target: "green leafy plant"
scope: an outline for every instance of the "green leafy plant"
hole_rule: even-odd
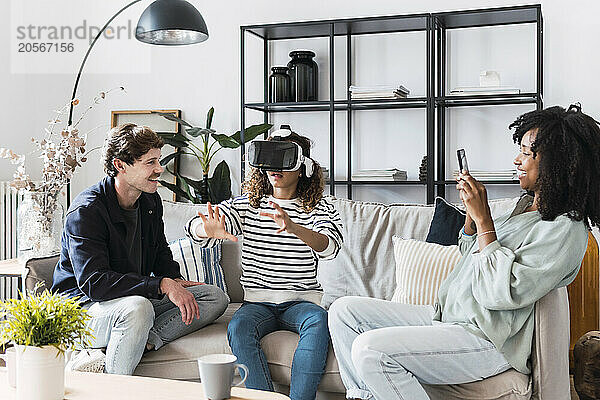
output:
[[[208,112],[205,127],[203,128],[193,126],[184,120],[168,113],[158,113],[168,120],[177,122],[183,126],[185,132],[173,135],[161,134],[161,136],[166,143],[173,146],[179,150],[163,157],[160,164],[165,166],[174,158],[181,154],[194,155],[198,161],[203,173],[203,180],[194,180],[177,173],[181,183],[181,187],[162,180],[158,181],[164,186],[178,195],[195,203],[218,203],[231,197],[231,185],[230,170],[228,164],[223,160],[216,166],[212,177],[209,178],[210,164],[217,152],[224,148],[234,149],[241,146],[240,131],[230,135],[218,134],[211,127],[215,108],[211,107]],[[244,141],[248,142],[269,130],[273,124],[256,124],[244,129]],[[199,145],[193,142],[199,140]]]
[[[62,352],[67,348],[79,344],[89,347],[92,334],[85,324],[90,318],[86,309],[82,309],[76,299],[70,299],[57,293],[52,293],[47,289],[38,294],[32,292],[25,297],[18,299],[10,299],[0,302],[0,317],[7,317],[0,322],[0,342],[5,344],[11,342],[21,345],[41,347],[50,344]]]

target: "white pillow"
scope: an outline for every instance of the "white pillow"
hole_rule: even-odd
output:
[[[431,305],[435,302],[438,290],[442,282],[452,270],[461,257],[458,246],[444,246],[434,243],[429,243],[412,239],[404,239],[394,235],[392,239],[394,248],[394,256],[396,264],[396,288],[391,301],[409,304],[422,305]]]
[[[185,237],[174,241],[169,244],[174,260],[178,262],[180,266],[180,272],[184,279],[197,282],[202,282],[217,286],[227,294],[227,290],[223,270],[220,262],[222,253],[220,244],[210,248],[206,248],[202,247],[189,238]]]

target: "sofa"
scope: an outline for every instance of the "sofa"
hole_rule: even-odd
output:
[[[397,204],[387,205],[340,199],[333,199],[344,225],[345,242],[337,258],[319,264],[319,280],[324,289],[323,303],[326,307],[338,297],[349,295],[367,296],[391,300],[396,284],[392,235],[425,241],[434,212],[434,206]],[[535,329],[531,360],[532,374],[528,376],[511,369],[493,377],[473,383],[453,385],[430,385],[425,388],[432,399],[509,399],[562,400],[570,398],[569,369],[569,308],[567,290],[563,287],[552,291],[537,303],[535,309]],[[157,351],[146,353],[135,371],[135,375],[185,380],[199,380],[196,358],[211,353],[231,353],[226,336],[227,325],[243,298],[243,291],[240,285],[240,243],[227,242],[223,244],[221,261],[231,302],[226,311],[215,323],[166,345]],[[284,391],[290,382],[291,362],[298,338],[296,334],[283,330],[268,335],[261,341],[276,388]],[[163,201],[165,232],[168,242],[184,236],[183,226],[186,221],[206,208],[201,205]],[[330,348],[325,373],[319,387],[318,399],[343,399],[345,390],[341,381],[335,356]],[[26,287],[31,290],[38,282],[50,280],[56,258],[30,260],[27,264]],[[493,200],[490,206],[494,218],[514,207],[517,199]]]

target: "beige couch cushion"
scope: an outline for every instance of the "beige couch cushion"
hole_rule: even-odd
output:
[[[435,243],[429,243],[412,239],[404,239],[397,236],[393,236],[394,253],[396,269],[396,288],[391,301],[408,304],[425,305],[434,305],[439,287],[453,269],[461,257],[458,245],[446,246]]]
[[[448,385],[423,385],[426,391],[432,399],[447,400],[525,400],[530,399],[532,390],[529,376],[520,373],[513,369],[511,369],[498,375],[479,381],[466,384]]]
[[[197,360],[200,356],[216,353],[222,353],[231,354],[226,335],[227,326],[236,310],[240,307],[241,303],[231,303],[224,314],[212,324],[163,346],[158,350],[145,353],[134,373],[135,375],[184,380],[195,380],[199,379]]]

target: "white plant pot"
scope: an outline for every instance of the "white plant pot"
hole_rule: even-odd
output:
[[[64,374],[65,360],[64,353],[59,352],[55,347],[51,346],[36,347],[30,346],[16,345],[16,366],[17,400],[62,400],[64,397]]]

